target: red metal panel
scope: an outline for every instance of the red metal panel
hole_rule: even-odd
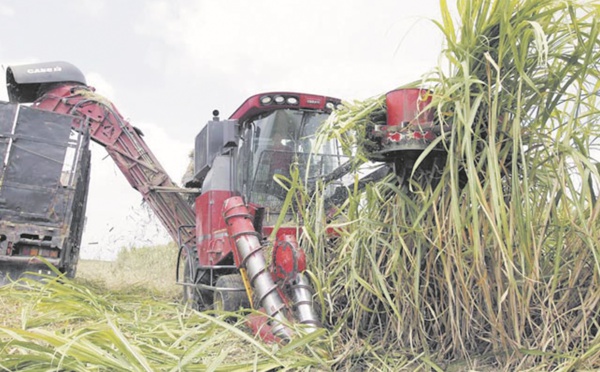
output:
[[[291,235],[280,233],[278,232],[276,241],[273,249],[272,270],[275,277],[276,278],[285,282],[290,282],[295,278],[297,274],[304,272],[306,268],[306,258],[304,250],[299,247],[295,234]]]
[[[413,89],[401,89],[392,91],[386,94],[387,118],[387,125],[391,126],[395,126],[403,124],[421,124],[430,123],[433,118],[433,114],[431,110],[425,110],[426,106],[431,103],[431,95],[427,90],[415,88]]]
[[[227,228],[223,216],[223,205],[226,199],[230,198],[233,194],[229,191],[207,191],[196,199],[195,206],[197,219],[196,232],[199,263],[203,266],[216,265],[232,251],[232,248],[227,233]]]

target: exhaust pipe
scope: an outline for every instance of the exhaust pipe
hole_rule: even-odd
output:
[[[259,239],[260,235],[254,230],[253,219],[241,197],[231,197],[224,202],[224,217],[229,237],[234,240],[240,262],[240,267],[246,268],[252,286],[258,295],[260,304],[273,319],[272,331],[274,335],[287,340],[291,339],[292,331],[284,324],[286,320],[286,306],[279,294],[278,289],[267,266]]]

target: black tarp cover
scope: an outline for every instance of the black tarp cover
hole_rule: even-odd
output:
[[[0,220],[8,219],[15,222],[34,222],[61,223],[64,219],[73,190],[60,182],[72,132],[73,117],[49,112],[29,107],[0,102],[0,159],[2,168],[0,172]]]

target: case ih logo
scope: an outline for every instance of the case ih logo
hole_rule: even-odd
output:
[[[319,105],[321,101],[317,99],[307,98],[306,102],[308,103],[306,104],[310,104]]]
[[[57,67],[49,67],[33,68],[27,69],[27,73],[32,74],[45,73],[58,72],[62,71],[62,68],[59,66],[55,66]]]

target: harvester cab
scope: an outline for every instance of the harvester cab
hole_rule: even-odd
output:
[[[287,192],[286,185],[290,177],[290,168],[294,165],[302,175],[315,178],[339,168],[347,159],[335,141],[326,142],[317,149],[316,133],[340,100],[329,97],[287,92],[270,92],[249,97],[227,120],[212,119],[196,137],[193,175],[184,185],[200,188],[201,192],[195,201],[197,246],[182,255],[186,257],[184,280],[186,299],[199,308],[214,306],[229,310],[252,306],[263,309],[275,322],[274,335],[287,338],[289,330],[282,325],[288,320],[294,318],[314,330],[319,323],[312,304],[312,291],[305,274],[305,254],[296,242],[301,228],[294,225],[284,225],[273,232],[276,223],[282,212]],[[272,259],[269,268],[263,253],[268,245],[272,245]],[[265,237],[275,235],[275,242],[269,243]]]

